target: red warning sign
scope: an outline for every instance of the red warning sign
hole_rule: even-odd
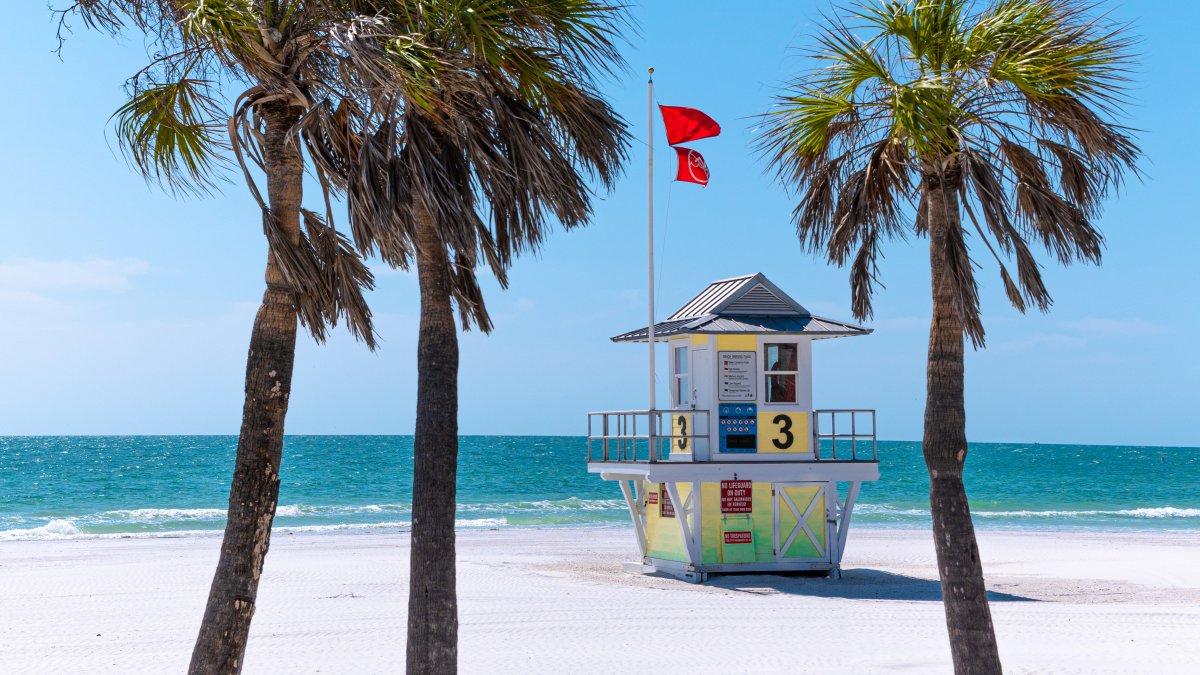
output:
[[[655,505],[659,503],[659,495],[658,490],[651,492],[647,495],[647,503],[651,505]]]
[[[721,514],[748,514],[753,512],[752,499],[752,480],[726,480],[720,482],[721,502]]]
[[[728,531],[724,533],[724,544],[753,544],[752,534],[750,531]]]
[[[660,489],[660,517],[667,518],[675,518],[675,510],[668,491],[664,484]]]

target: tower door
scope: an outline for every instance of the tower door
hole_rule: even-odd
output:
[[[708,420],[709,428],[705,431],[710,435],[715,433],[716,427],[714,423],[717,415],[713,377],[714,365],[711,357],[712,353],[708,346],[692,346],[691,359],[692,385],[694,392],[695,409],[708,411]],[[709,447],[706,439],[697,439],[695,451],[697,460],[702,461],[709,459]],[[696,416],[697,423],[703,423],[704,416]]]
[[[774,483],[773,487],[775,556],[778,561],[800,561],[827,562],[831,560],[828,538],[827,513],[829,483]]]

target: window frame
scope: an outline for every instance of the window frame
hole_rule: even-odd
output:
[[[670,344],[671,372],[671,399],[673,408],[681,408],[692,403],[692,390],[690,386],[691,364],[691,355],[690,344],[685,342],[680,344]],[[677,353],[680,349],[684,350],[684,362],[687,366],[687,372],[683,374],[678,373],[678,360]],[[680,380],[686,381],[688,385],[688,396],[686,401],[681,399],[679,390]]]
[[[801,360],[801,351],[799,347],[800,340],[795,338],[788,339],[782,338],[776,338],[769,341],[760,338],[761,349],[759,353],[761,378],[762,404],[766,405],[787,406],[799,406],[799,379]],[[768,348],[774,345],[789,345],[794,348],[796,357],[795,370],[768,370],[767,355]],[[772,401],[768,400],[770,390],[768,383],[771,376],[789,376],[793,378],[792,390],[793,394],[792,401]]]

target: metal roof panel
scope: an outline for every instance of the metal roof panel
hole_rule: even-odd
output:
[[[802,335],[820,338],[866,335],[874,331],[869,328],[816,316],[799,317],[751,316],[721,316],[711,315],[697,320],[687,319],[661,322],[655,325],[655,341],[682,334],[734,333],[751,334],[775,334]],[[611,338],[616,342],[643,342],[647,340],[648,329],[643,327]]]
[[[869,334],[870,330],[863,327],[813,316],[801,305],[776,286],[761,273],[757,273],[714,281],[663,322],[655,324],[655,339],[686,333],[778,333],[811,335],[815,337],[831,337]],[[643,327],[614,337],[613,341],[647,341],[648,329]]]
[[[681,308],[668,317],[668,321],[677,319],[690,318],[698,318],[710,313],[717,307],[727,300],[755,275],[747,275],[739,277],[715,281],[690,300]]]

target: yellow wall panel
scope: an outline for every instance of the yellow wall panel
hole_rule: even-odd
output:
[[[721,541],[720,488],[719,483],[709,483],[701,483],[701,502],[702,506],[701,531],[701,560],[705,563],[720,563]]]
[[[729,334],[725,335],[717,335],[717,349],[723,351],[757,351],[757,336],[753,335],[746,335]]]
[[[648,556],[687,563],[688,558],[677,519],[683,515],[681,505],[675,505],[676,518],[665,518],[661,516],[661,503],[647,505],[647,528]],[[678,493],[681,501],[685,501],[690,493],[690,484],[678,484]],[[661,494],[661,483],[647,483],[649,489]]]

